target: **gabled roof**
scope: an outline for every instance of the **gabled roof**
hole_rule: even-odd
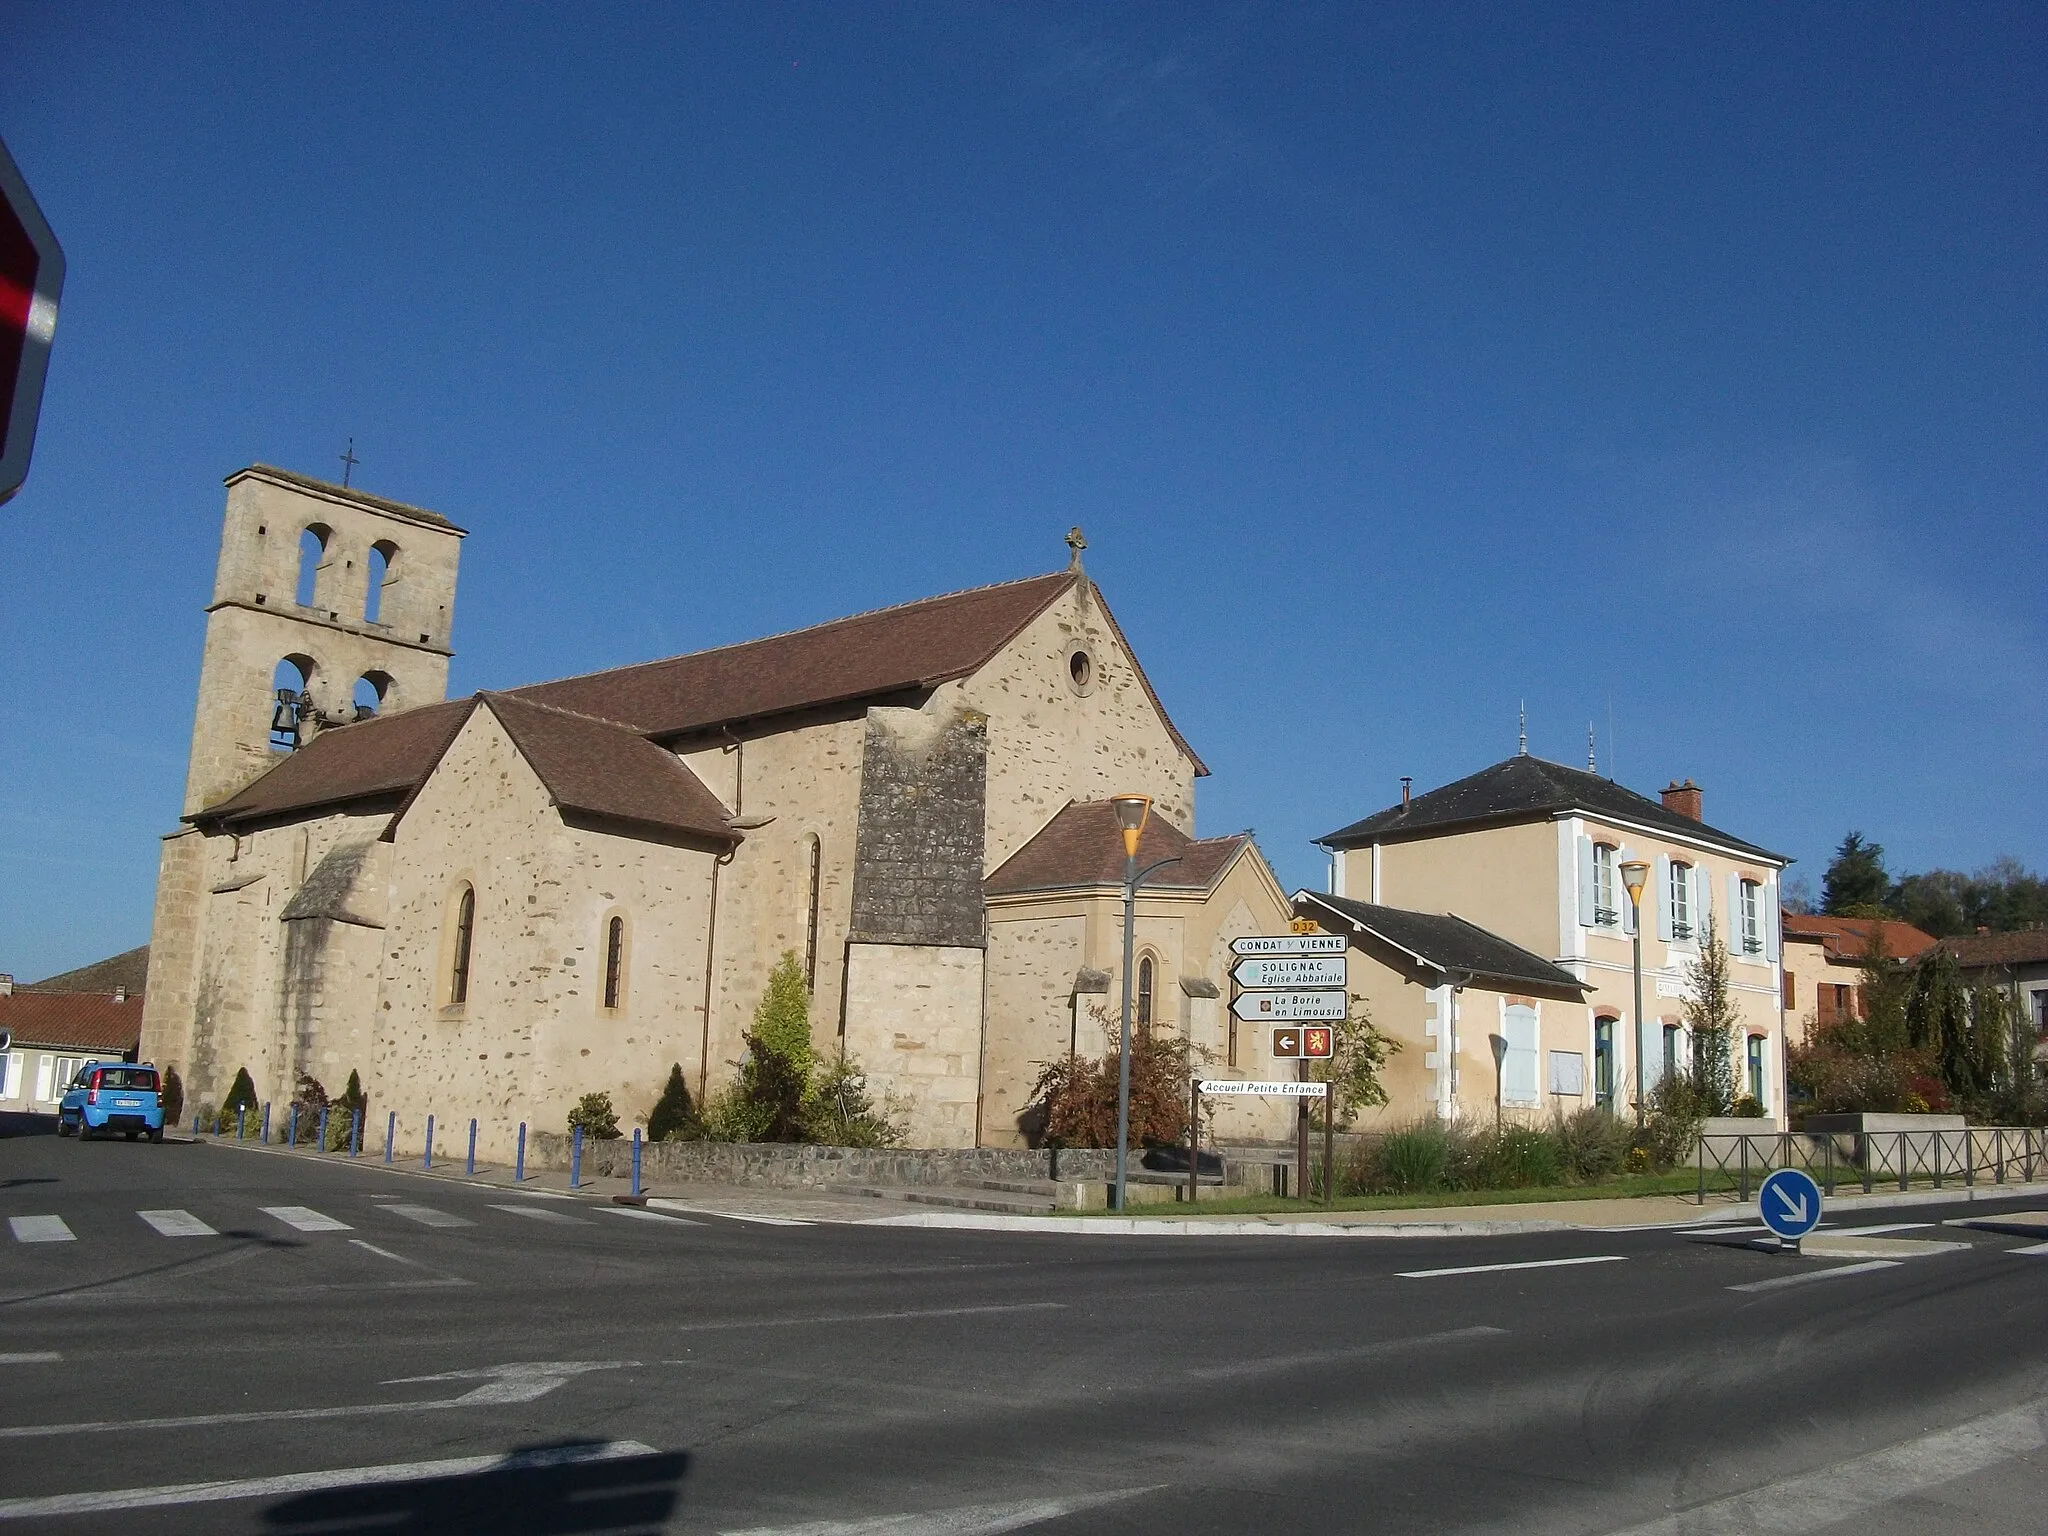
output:
[[[1075,584],[1077,572],[1063,572],[944,595],[845,618],[787,634],[492,694],[614,725],[632,735],[656,740],[865,699],[913,694],[969,675],[981,668]],[[198,823],[233,825],[382,797],[399,800],[419,784],[467,718],[472,699],[428,705],[322,731],[238,793],[190,818]],[[1130,659],[1145,693],[1173,738],[1201,775],[1207,771],[1167,715],[1096,588],[1090,594]]]
[[[1954,937],[1939,941],[1942,948],[1954,955],[1961,966],[1968,968],[2048,963],[2048,929],[2034,928],[2025,930]]]
[[[1126,871],[1122,837],[1110,801],[1070,802],[1040,830],[985,879],[985,891],[991,896],[1121,885]],[[1158,814],[1149,816],[1139,842],[1138,861],[1141,868],[1166,858],[1181,860],[1146,878],[1144,889],[1208,890],[1252,839],[1246,833],[1196,841]]]
[[[143,994],[131,993],[118,1004],[111,993],[83,992],[16,992],[10,996],[0,996],[0,1026],[12,1034],[12,1048],[39,1047],[112,1055],[130,1054],[137,1049],[143,1011]]]
[[[1337,849],[1403,841],[1481,826],[1544,820],[1575,812],[1627,823],[1672,836],[1707,842],[1762,860],[1784,865],[1787,858],[1666,808],[1662,803],[1593,773],[1522,754],[1391,807],[1317,839],[1321,845]]]
[[[1328,931],[1370,936],[1404,953],[1420,966],[1451,978],[1459,975],[1506,990],[1525,987],[1583,994],[1588,984],[1534,953],[1454,915],[1422,913],[1355,901],[1327,894],[1301,891],[1294,898],[1296,912],[1319,921]]]
[[[140,995],[147,987],[150,947],[146,944],[105,959],[19,987],[18,991],[41,993],[76,992],[112,994],[118,987],[131,995]]]
[[[1810,914],[1782,913],[1782,936],[1788,940],[1820,940],[1827,960],[1861,964],[1868,950],[1873,930],[1882,930],[1886,954],[1895,959],[1913,959],[1936,944],[1936,938],[1908,923],[1894,919],[1873,919]]]

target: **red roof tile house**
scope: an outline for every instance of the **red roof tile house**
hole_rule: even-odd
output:
[[[518,1122],[558,1130],[580,1094],[608,1090],[625,1120],[645,1115],[674,1062],[700,1096],[729,1082],[772,966],[793,953],[810,985],[814,1042],[823,1054],[846,1049],[903,1110],[916,1145],[1015,1144],[1030,1053],[1070,1028],[1073,1007],[1009,946],[1013,910],[1053,901],[1049,887],[1012,888],[1032,868],[1064,891],[1099,885],[1070,810],[1121,792],[1151,794],[1161,831],[1186,839],[1201,762],[1173,724],[1076,549],[1067,569],[843,618],[785,634],[521,688],[444,699],[460,530],[439,515],[260,466],[233,475],[206,640],[183,824],[163,845],[143,1049],[186,1076],[188,1102],[206,1105],[246,1066],[264,1098],[286,1095],[302,1071],[334,1091],[352,1069],[415,1143],[427,1114],[480,1120],[481,1146],[507,1153]],[[1220,977],[1213,955],[1160,930],[1158,987]],[[1254,879],[1249,844],[1217,850],[1202,894]],[[1069,976],[1100,961],[1092,939],[1061,960]]]
[[[0,1032],[10,1038],[8,1048],[0,1054],[0,1110],[54,1113],[56,1102],[78,1069],[87,1060],[136,1060],[147,974],[147,946],[29,986],[17,987],[10,976],[0,975]]]
[[[1813,1029],[1859,1014],[1862,968],[1875,940],[1889,957],[1911,962],[1936,944],[1934,937],[1901,920],[1787,913],[1783,914],[1784,962],[1782,1002],[1790,1041],[1801,1044]]]

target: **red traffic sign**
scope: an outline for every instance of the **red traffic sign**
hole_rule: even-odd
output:
[[[63,254],[5,146],[0,141],[0,504],[11,498],[27,476],[65,267]]]

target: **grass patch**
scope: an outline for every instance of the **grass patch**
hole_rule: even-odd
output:
[[[1320,1200],[1305,1201],[1262,1195],[1203,1198],[1192,1208],[1180,1201],[1135,1205],[1125,1214],[1141,1218],[1177,1218],[1195,1215],[1302,1214],[1325,1210],[1366,1211],[1467,1207],[1689,1194],[1698,1190],[1697,1170],[1683,1169],[1664,1174],[1628,1175],[1597,1184],[1527,1187],[1511,1189],[1418,1192],[1399,1194],[1344,1196],[1327,1208]],[[1707,1179],[1708,1192],[1728,1192],[1735,1188],[1735,1179],[1710,1172]]]

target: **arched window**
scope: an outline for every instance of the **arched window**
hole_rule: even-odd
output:
[[[820,839],[814,834],[808,838],[808,865],[805,914],[805,974],[807,989],[815,991],[818,950],[822,867],[822,852]]]
[[[299,565],[294,599],[300,607],[315,607],[318,588],[318,574],[325,561],[327,546],[332,531],[325,526],[315,523],[302,530],[299,541]]]
[[[300,743],[306,698],[315,670],[313,660],[302,655],[292,655],[279,660],[273,672],[272,693],[268,706],[270,713],[270,744],[273,748],[290,751]]]
[[[461,888],[455,903],[448,978],[448,1006],[460,1007],[465,1004],[469,990],[475,910],[474,888],[465,882]]]
[[[373,624],[381,623],[381,607],[384,589],[394,578],[393,570],[398,552],[397,546],[388,540],[374,543],[369,551],[364,621]]]
[[[391,682],[389,675],[380,671],[372,671],[365,674],[356,681],[353,692],[354,717],[359,720],[375,716],[382,707]]]
[[[603,1005],[606,1010],[617,1010],[621,1005],[623,996],[625,924],[622,916],[613,915],[606,924]]]
[[[1153,1022],[1153,1004],[1155,985],[1155,966],[1153,958],[1147,954],[1139,963],[1137,977],[1136,1022],[1140,1029],[1149,1030]]]

